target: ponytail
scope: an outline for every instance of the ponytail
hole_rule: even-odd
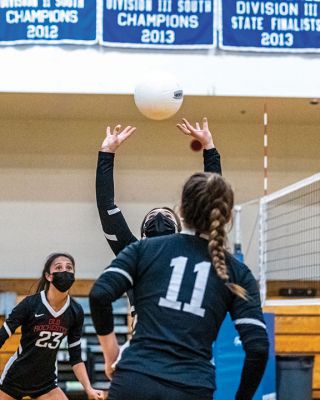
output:
[[[239,285],[231,282],[230,279],[225,259],[225,251],[227,236],[225,229],[226,224],[230,221],[231,217],[234,200],[234,195],[231,187],[220,175],[212,173],[196,173],[189,178],[183,189],[181,207],[182,212],[186,225],[195,229],[200,233],[205,233],[209,232],[208,250],[211,257],[213,266],[217,275],[225,284],[231,292],[245,300],[248,299],[247,291]]]

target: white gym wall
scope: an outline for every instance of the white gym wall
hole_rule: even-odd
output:
[[[0,177],[1,187],[0,220],[1,227],[0,236],[1,250],[0,255],[1,277],[39,277],[45,257],[52,251],[68,251],[75,256],[77,263],[77,276],[83,278],[95,278],[113,257],[103,236],[95,203],[95,172],[97,152],[103,138],[106,124],[135,124],[139,129],[122,147],[116,157],[116,201],[123,211],[134,233],[139,236],[139,224],[148,209],[160,205],[178,205],[181,185],[190,173],[202,169],[202,154],[190,151],[189,138],[180,136],[174,125],[181,116],[187,116],[194,122],[203,115],[208,116],[215,142],[222,156],[223,175],[234,185],[237,204],[263,195],[263,128],[262,117],[264,100],[253,98],[187,96],[181,109],[175,117],[163,122],[150,121],[141,116],[134,105],[133,96],[100,95],[34,94],[2,94],[0,96]],[[320,122],[319,107],[310,105],[308,99],[268,99],[270,146],[270,192],[318,172],[320,140],[318,127]]]
[[[101,270],[113,257],[102,234],[95,204],[94,182],[97,151],[103,138],[106,124],[136,124],[139,130],[119,152],[116,162],[116,185],[117,203],[122,209],[134,233],[139,235],[139,224],[146,211],[152,207],[165,204],[173,206],[179,202],[179,192],[184,179],[195,170],[202,170],[202,155],[190,151],[188,139],[179,137],[175,128],[176,121],[182,116],[189,117],[193,123],[203,115],[208,116],[217,146],[222,156],[223,173],[234,186],[238,204],[263,195],[263,105],[268,103],[270,144],[269,183],[270,192],[319,171],[319,136],[320,108],[309,104],[309,100],[319,96],[320,80],[320,58],[313,55],[291,55],[224,52],[216,50],[168,51],[113,49],[96,46],[30,46],[0,47],[1,72],[0,77],[0,174],[1,195],[0,200],[0,277],[36,277],[40,274],[44,259],[51,251],[66,250],[76,257],[78,278],[95,278]],[[185,101],[177,116],[163,122],[152,122],[141,116],[134,105],[132,93],[137,84],[151,68],[166,69],[179,77],[186,95]]]

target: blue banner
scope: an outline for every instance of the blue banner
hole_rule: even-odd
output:
[[[241,50],[291,52],[320,52],[320,0],[276,0],[268,1],[264,0],[256,1],[232,0],[221,0],[221,20],[221,31],[219,37],[219,47],[223,49],[232,50]]]
[[[215,46],[214,13],[215,0],[103,0],[103,15],[102,38],[101,44],[112,46],[135,47],[166,48],[211,48]]]
[[[97,0],[0,0],[0,45],[17,44],[43,43],[50,44],[68,43],[73,44],[92,44],[97,42],[96,24],[97,10]]]

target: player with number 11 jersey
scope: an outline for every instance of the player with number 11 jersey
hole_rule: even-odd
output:
[[[255,279],[248,267],[238,261],[226,251],[226,225],[231,219],[234,195],[231,186],[218,174],[196,173],[188,179],[183,189],[180,211],[183,218],[184,228],[181,233],[141,240],[126,247],[96,281],[90,294],[91,315],[104,353],[107,373],[112,377],[112,362],[117,354],[113,329],[112,302],[129,289],[133,289],[138,321],[129,347],[124,350],[114,372],[109,394],[109,400],[122,400],[128,398],[139,400],[150,400],[156,398],[160,400],[212,400],[215,387],[215,368],[212,364],[212,346],[228,311],[238,331],[246,354],[239,387],[235,397],[236,400],[251,400],[261,380],[268,356],[268,338],[262,312],[258,287]]]

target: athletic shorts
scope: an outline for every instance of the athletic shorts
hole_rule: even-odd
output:
[[[17,388],[13,385],[8,383],[7,384],[5,380],[4,381],[0,386],[0,390],[17,400],[21,400],[23,397],[28,396],[32,398],[36,398],[49,392],[54,389],[57,388],[57,384],[53,383],[41,389],[33,391],[27,390],[21,390],[21,388]]]
[[[122,369],[116,371],[112,380],[108,396],[108,400],[123,400],[127,399],[134,400],[213,400],[213,390],[207,388],[189,387],[177,384],[137,372]]]

